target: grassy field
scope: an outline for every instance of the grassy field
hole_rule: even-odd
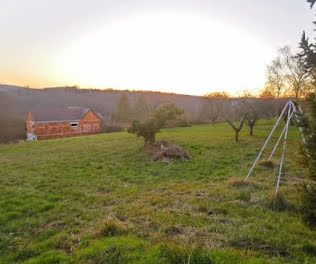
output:
[[[195,126],[187,128],[166,129],[157,137],[178,143],[191,153],[192,159],[188,161],[174,161],[170,163],[153,163],[142,148],[143,140],[125,132],[26,143],[22,142],[0,146],[0,263],[180,263],[316,263],[316,232],[307,228],[301,221],[299,191],[304,172],[297,166],[295,159],[299,134],[296,128],[291,127],[288,154],[292,156],[285,159],[285,176],[281,183],[281,191],[285,200],[278,210],[272,206],[276,180],[276,170],[258,166],[246,185],[241,180],[247,173],[274,122],[261,121],[255,129],[255,137],[249,137],[247,127],[242,131],[239,144],[233,141],[233,130],[226,124]]]

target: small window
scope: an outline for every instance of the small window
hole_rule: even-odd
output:
[[[72,122],[71,125],[71,127],[78,127],[78,122]]]

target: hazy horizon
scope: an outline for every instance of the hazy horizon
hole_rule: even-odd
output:
[[[295,50],[298,46],[301,35],[304,29],[312,39],[313,15],[306,1],[286,0],[275,1],[269,0],[245,1],[241,4],[238,0],[222,1],[209,1],[203,0],[191,1],[167,0],[157,1],[86,1],[82,0],[56,1],[37,1],[5,0],[0,3],[0,26],[2,37],[0,45],[0,83],[38,88],[55,87],[77,85],[83,88],[156,91],[193,95],[201,95],[216,91],[226,91],[235,96],[244,89],[256,92],[263,88],[266,64],[274,57],[278,47],[289,45]]]

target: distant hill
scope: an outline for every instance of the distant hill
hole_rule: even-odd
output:
[[[75,106],[92,108],[104,115],[105,120],[109,120],[113,113],[117,112],[117,106],[120,98],[123,93],[127,94],[131,105],[135,104],[136,101],[139,96],[143,96],[149,105],[153,108],[155,108],[162,104],[169,103],[173,103],[184,109],[186,116],[191,120],[198,119],[204,99],[203,97],[157,92],[117,90],[80,89],[73,87],[62,87],[38,89],[27,88],[18,86],[0,84],[0,93],[4,93],[15,101],[14,108],[15,106],[14,112],[18,115],[22,117],[30,110],[34,108],[56,107]],[[1,109],[0,105],[0,111],[6,111],[6,109]]]
[[[122,95],[126,94],[132,107],[133,107],[139,97],[143,97],[146,101],[150,108],[154,109],[166,103],[173,103],[184,109],[186,118],[191,121],[199,123],[200,114],[205,98],[197,96],[182,95],[176,94],[156,92],[138,91],[105,90],[91,89],[81,89],[74,87],[61,87],[37,89],[23,87],[11,85],[0,85],[0,119],[1,123],[0,130],[0,142],[5,142],[17,139],[24,138],[25,134],[24,124],[27,112],[33,109],[58,108],[73,106],[90,108],[102,114],[106,124],[111,120],[111,116],[117,111],[119,101]]]

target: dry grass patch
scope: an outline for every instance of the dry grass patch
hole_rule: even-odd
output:
[[[153,161],[171,162],[169,161],[172,159],[174,159],[187,160],[191,158],[190,154],[180,146],[176,144],[168,142],[169,141],[161,140],[163,141],[159,141],[152,144],[147,144],[146,143],[145,148],[149,153]]]
[[[261,160],[258,164],[263,167],[270,168],[268,169],[273,169],[275,167],[274,163],[270,160],[264,159],[265,160]]]
[[[253,185],[248,181],[244,181],[244,179],[240,178],[233,178],[229,180],[229,185],[237,189],[245,189]]]
[[[101,226],[99,231],[97,234],[98,236],[107,237],[119,236],[127,233],[127,227],[122,224],[123,223],[115,219],[110,218],[105,221],[101,223]]]

